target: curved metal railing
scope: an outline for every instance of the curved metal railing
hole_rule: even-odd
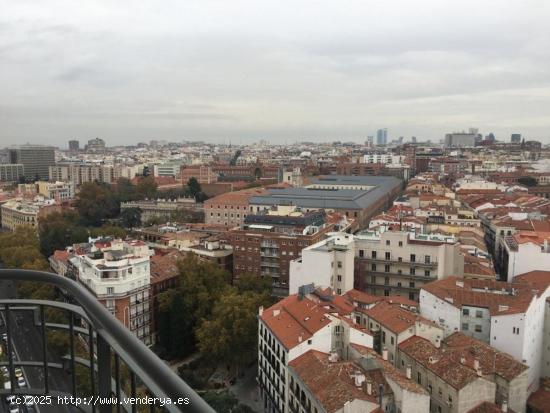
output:
[[[71,356],[74,393],[74,369],[75,357],[73,343],[77,328],[80,334],[87,334],[89,342],[90,359],[89,359],[92,382],[93,396],[107,398],[121,393],[117,378],[112,377],[113,367],[118,375],[119,357],[130,369],[131,389],[129,397],[136,397],[136,377],[145,386],[151,396],[172,402],[188,400],[188,403],[164,405],[160,411],[177,412],[215,412],[207,403],[144,344],[137,338],[118,320],[85,288],[71,279],[50,273],[26,270],[1,269],[0,274],[0,281],[26,281],[46,283],[53,285],[72,297],[78,305],[54,301],[15,299],[0,299],[0,307],[8,314],[6,327],[9,335],[10,325],[9,310],[15,306],[28,306],[39,308],[43,337],[43,362],[15,362],[9,357],[9,365],[12,393],[34,394],[27,389],[20,391],[15,389],[14,365],[44,365],[45,384],[42,394],[49,393],[47,381],[50,364],[47,360],[45,331],[47,326],[44,316],[44,307],[50,306],[60,308],[71,313],[70,324],[66,327],[71,335]],[[92,405],[90,411],[112,412],[113,406],[100,405]],[[87,329],[74,325],[74,314],[86,320]],[[8,337],[8,356],[12,351],[12,343]],[[152,413],[160,410],[152,404],[149,409]],[[136,413],[136,405],[124,408]],[[111,349],[114,353],[114,366],[112,366],[112,359]],[[117,404],[116,411],[121,411],[121,407]],[[114,392],[113,383],[118,383]],[[95,379],[98,385],[94,388]],[[58,325],[57,328],[65,328]]]

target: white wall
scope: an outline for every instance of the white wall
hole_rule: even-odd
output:
[[[548,270],[550,267],[550,253],[545,253],[541,251],[541,247],[539,245],[532,243],[527,243],[523,244],[519,244],[517,252],[510,251],[508,265],[508,282],[512,282],[513,277],[528,272],[536,270]]]
[[[460,331],[461,327],[460,323],[461,317],[461,310],[445,300],[442,300],[428,292],[422,289],[420,292],[420,303],[419,307],[420,315],[436,323],[444,329],[444,335],[446,337],[455,332]]]

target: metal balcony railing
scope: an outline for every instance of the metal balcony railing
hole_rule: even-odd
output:
[[[149,412],[215,412],[207,403],[144,344],[139,340],[121,323],[85,288],[74,281],[56,274],[37,271],[19,270],[0,270],[0,282],[27,281],[50,284],[61,290],[71,303],[66,302],[15,298],[0,298],[0,311],[2,315],[2,329],[7,361],[1,361],[0,365],[8,377],[3,377],[7,384],[0,391],[0,395],[68,397],[86,397],[89,402],[78,406],[37,406],[40,412],[72,412],[76,411],[105,413],[120,412],[134,413]],[[61,363],[54,361],[49,353],[47,333],[52,330],[69,333],[70,345]],[[21,330],[28,332],[32,326],[41,337],[40,344],[34,343],[39,353],[24,361],[15,347],[15,338],[21,338]],[[77,390],[77,365],[86,367],[88,372],[90,394],[80,394]],[[54,324],[46,321],[46,311],[51,307],[69,315],[68,324]],[[32,371],[34,375],[24,374],[28,382],[40,378],[40,386],[18,386],[18,381],[25,370]],[[53,387],[51,381],[61,376],[61,371],[67,379],[66,389],[59,389],[59,379]],[[29,320],[27,325],[22,325],[23,311],[31,312],[34,317],[33,322]],[[86,349],[87,357],[83,357],[74,350],[78,342]],[[121,370],[125,364],[128,386],[122,387]]]

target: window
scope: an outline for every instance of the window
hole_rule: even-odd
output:
[[[409,298],[411,301],[415,301],[416,300],[415,295],[415,293],[413,292],[409,292]]]
[[[394,345],[394,337],[392,337],[394,336],[390,337],[390,341],[391,345]]]
[[[385,331],[382,331],[382,341],[385,345],[386,339],[386,335]]]
[[[416,275],[416,270],[414,267],[410,269],[410,275]]]
[[[376,251],[372,251],[371,254],[372,259],[376,259],[377,257],[377,253]]]
[[[421,383],[421,374],[419,371],[417,374],[417,380],[420,385]]]
[[[431,257],[428,255],[426,255],[425,258],[425,262],[426,264],[430,264],[431,261]]]
[[[483,314],[481,310],[476,310],[476,318],[482,318],[483,316]]]
[[[391,242],[390,244],[390,240],[386,240],[386,246],[390,246]]]
[[[308,345],[311,345],[312,344],[312,340],[310,338],[308,341]]]
[[[384,279],[384,283],[385,285],[389,285],[389,277],[385,277]]]
[[[482,326],[477,324],[475,326],[475,332],[477,332],[481,333],[482,331]]]
[[[385,268],[385,272],[388,273],[390,272],[390,265],[386,265],[384,266]]]
[[[399,247],[402,247],[403,246],[403,242],[401,241],[398,242]]]
[[[371,284],[376,284],[376,278],[375,276],[371,276]]]
[[[337,279],[340,283],[342,281],[342,277],[343,276],[339,275],[338,274]]]
[[[377,269],[376,264],[372,263],[374,264],[371,264],[371,270],[375,272],[376,270],[377,272]]]
[[[386,296],[386,297],[390,295],[390,290],[384,290],[384,296]]]
[[[411,281],[410,283],[409,281],[409,287],[411,288],[415,288],[415,283]]]
[[[410,257],[410,261],[412,262],[416,262],[416,256],[415,254],[411,254]]]
[[[340,268],[342,268],[342,262],[340,261],[337,262],[337,267]]]
[[[114,287],[107,287],[107,294],[114,294]]]
[[[468,331],[469,329],[469,324],[467,323],[462,323],[462,330],[464,331]]]
[[[390,252],[386,252],[385,254],[385,258],[386,260],[390,260],[391,258],[391,254]]]
[[[425,270],[424,273],[425,276],[428,277],[430,276],[430,270]]]
[[[469,309],[463,309],[463,311],[462,311],[464,316],[469,316]]]
[[[519,335],[520,329],[517,327],[513,327],[513,334]]]
[[[359,257],[362,258],[364,257],[364,250],[359,250]]]
[[[342,291],[339,287],[337,290],[337,294],[340,295],[342,294]]]

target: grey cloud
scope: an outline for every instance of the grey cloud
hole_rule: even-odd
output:
[[[301,138],[336,139],[351,137],[362,139],[379,127],[388,127],[391,136],[412,135],[438,140],[449,130],[476,126],[485,132],[493,131],[502,138],[517,130],[532,138],[550,139],[550,116],[544,116],[550,106],[550,5],[540,0],[438,2],[425,0],[412,4],[405,0],[328,2],[287,2],[240,0],[230,3],[212,0],[178,2],[94,0],[80,6],[69,0],[52,0],[46,3],[0,0],[0,90],[1,142],[11,143],[29,136],[55,140],[61,146],[69,136],[105,136],[112,143],[130,143],[146,137],[173,138],[196,137],[210,139],[229,137],[236,139],[272,138],[276,143]]]

